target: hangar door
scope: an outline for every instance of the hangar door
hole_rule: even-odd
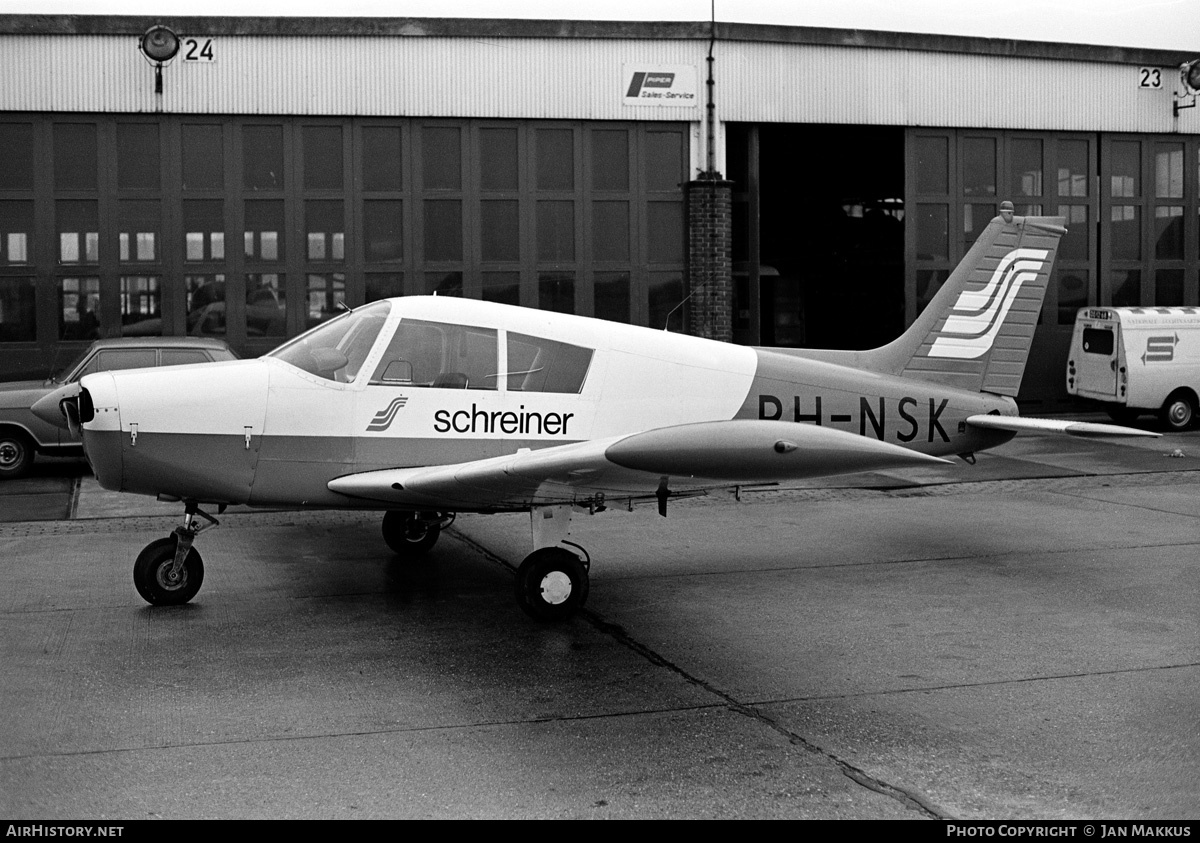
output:
[[[904,325],[904,130],[896,127],[780,124],[730,124],[727,135],[727,171],[733,184],[734,342],[751,345],[864,349],[884,344],[900,333]]]

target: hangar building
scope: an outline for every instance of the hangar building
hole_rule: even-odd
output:
[[[911,322],[1005,199],[1021,213],[1064,215],[1069,221],[1021,398],[1047,407],[1065,399],[1062,370],[1075,309],[1088,304],[1200,305],[1200,109],[1181,86],[1179,65],[1197,57],[1169,51],[912,34],[737,24],[366,18],[253,18],[0,15],[0,377],[39,376],[97,336],[203,334],[223,337],[244,355],[257,355],[338,311],[380,297],[438,292],[564,311],[752,344],[860,348],[883,344]],[[160,66],[145,54],[169,46],[174,32],[180,51]]]

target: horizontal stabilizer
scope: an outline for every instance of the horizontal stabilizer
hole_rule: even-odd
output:
[[[1134,436],[1147,437],[1158,437],[1162,434],[1129,427],[1102,423],[1095,423],[1066,420],[1033,418],[993,415],[973,415],[966,419],[966,424],[980,428],[1014,432],[1057,433],[1087,437],[1115,436],[1130,437]]]

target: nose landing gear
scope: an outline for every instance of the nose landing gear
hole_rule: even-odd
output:
[[[185,604],[194,597],[202,585],[204,572],[201,555],[192,547],[195,535],[220,523],[202,510],[194,503],[190,502],[186,504],[184,524],[175,529],[171,535],[149,543],[136,558],[134,569],[134,584],[139,594],[151,605],[160,606]],[[203,525],[196,519],[197,515],[210,522]]]

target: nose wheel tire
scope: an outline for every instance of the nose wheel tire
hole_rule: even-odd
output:
[[[589,576],[583,561],[570,551],[557,547],[548,547],[536,550],[524,559],[516,574],[515,595],[519,606],[533,618],[543,621],[560,621],[572,617],[583,605],[589,592]]]
[[[173,535],[150,543],[138,556],[134,568],[134,583],[139,594],[151,605],[160,606],[185,604],[194,597],[202,585],[204,571],[201,556],[194,548],[190,548],[182,565],[176,573],[172,573],[178,539]]]
[[[21,477],[28,473],[34,459],[34,450],[32,442],[23,433],[6,432],[0,432],[0,479],[13,479]]]
[[[402,557],[414,558],[426,554],[436,543],[441,531],[441,523],[437,520],[430,520],[420,517],[417,512],[405,511],[387,511],[383,519],[382,526],[383,538],[392,551]]]

